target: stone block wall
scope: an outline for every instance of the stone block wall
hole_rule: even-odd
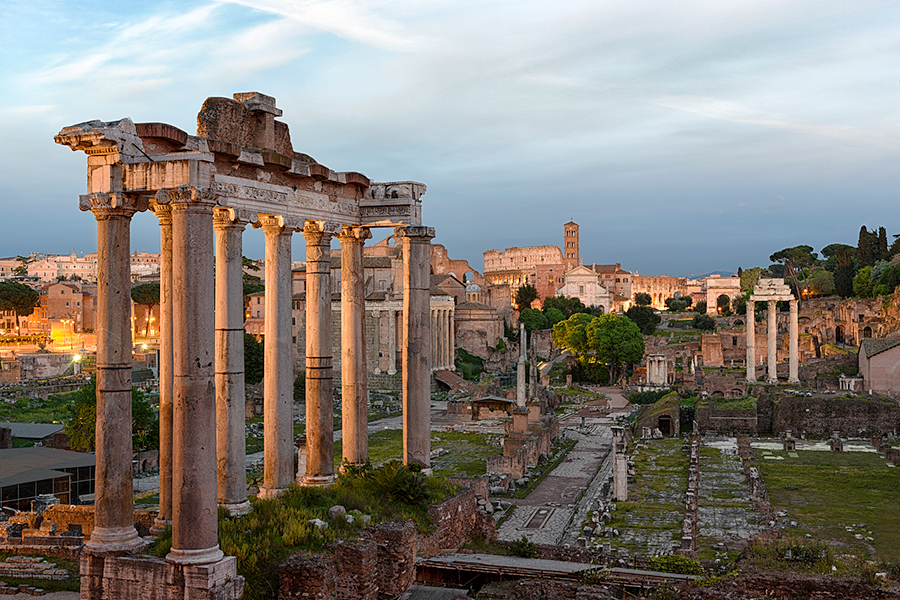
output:
[[[292,556],[279,566],[279,582],[278,599],[285,600],[292,598],[322,600],[335,598],[336,580],[336,566],[334,560],[325,556],[306,556],[301,553]]]
[[[474,488],[465,488],[453,497],[429,507],[429,515],[436,529],[428,536],[418,536],[417,545],[417,555],[428,556],[435,554],[444,549],[455,549],[474,537],[478,536],[489,540],[497,537],[493,519],[482,511],[478,510],[477,494]],[[486,491],[481,498],[488,499]]]
[[[55,523],[58,531],[70,531],[74,525],[79,527],[86,540],[89,539],[94,526],[94,507],[86,505],[71,505],[55,504],[45,509],[42,514],[44,521]],[[152,510],[134,510],[134,522],[140,523],[148,529],[153,526],[154,519],[158,513]]]
[[[756,435],[758,430],[757,410],[729,410],[715,409],[713,401],[710,407],[697,408],[695,417],[701,433],[709,432],[730,433],[735,432]]]
[[[373,575],[377,571],[378,553],[378,547],[374,541],[365,539],[345,541],[335,546],[335,558],[337,566],[335,585],[335,598],[342,600],[377,600],[379,590],[376,579]]]
[[[208,565],[188,566],[176,565],[159,558],[146,556],[136,557],[105,557],[82,555],[80,564],[81,580],[81,600],[103,600],[111,598],[151,598],[158,600],[238,600],[243,594],[244,579],[237,574],[237,558],[228,556],[219,562]]]
[[[378,524],[370,529],[371,539],[377,544],[378,550],[376,579],[379,591],[379,596],[391,598],[398,596],[411,586],[415,577],[415,561],[417,541],[417,532],[415,526],[411,521],[401,523],[390,522]]]
[[[887,402],[876,399],[802,398],[782,398],[773,406],[772,431],[777,433],[789,430],[796,432],[805,432],[808,436],[819,437],[830,437],[834,431],[839,431],[843,436],[854,437],[864,430],[868,436],[877,436],[900,430],[900,407],[894,402]]]

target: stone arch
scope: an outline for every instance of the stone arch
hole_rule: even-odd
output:
[[[871,338],[873,333],[872,329],[870,326],[866,326],[863,330],[863,338]]]
[[[724,398],[725,396],[724,392],[719,390],[718,390],[711,392],[711,396],[714,397],[720,398]]]
[[[474,280],[474,273],[471,271],[466,271],[463,276],[464,280],[463,283],[467,284],[473,282]]]
[[[835,325],[835,343],[841,344],[845,343],[845,334],[843,326],[839,325]]]
[[[734,326],[743,326],[744,324],[744,323],[743,319],[735,319],[733,323]]]

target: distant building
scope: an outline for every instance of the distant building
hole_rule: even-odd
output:
[[[78,504],[93,500],[95,471],[95,455],[91,453],[81,453],[42,447],[21,448],[0,450],[0,505],[22,511],[31,511],[33,501],[40,495],[51,494],[57,497],[62,504]]]
[[[895,338],[864,338],[860,345],[858,357],[859,371],[863,378],[864,390],[893,397],[900,394],[900,337]]]

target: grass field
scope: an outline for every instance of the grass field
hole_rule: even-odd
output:
[[[789,512],[790,518],[798,522],[797,535],[809,533],[815,538],[836,541],[865,554],[873,553],[875,559],[900,562],[900,470],[888,466],[884,458],[877,453],[804,451],[794,452],[756,450],[755,452],[772,506]]]

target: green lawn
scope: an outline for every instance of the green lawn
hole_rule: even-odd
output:
[[[794,458],[788,452],[772,451],[766,454],[756,449],[760,472],[765,482],[770,500],[774,507],[785,510],[800,526],[798,533],[811,533],[815,538],[832,540],[844,543],[866,553],[874,548],[875,558],[896,562],[900,560],[900,469],[888,467],[884,458],[876,453],[846,452],[796,451]],[[874,538],[873,543],[855,539],[855,533]],[[846,527],[864,523],[866,528],[854,527],[854,532],[848,532]],[[783,460],[768,459],[764,456],[779,457]]]

